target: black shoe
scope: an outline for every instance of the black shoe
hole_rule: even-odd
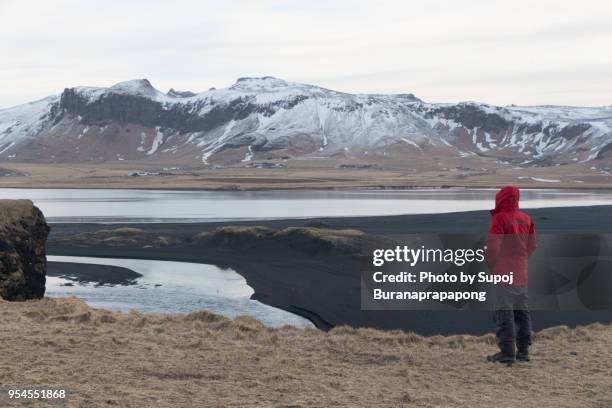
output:
[[[528,349],[524,349],[522,350],[518,350],[516,356],[516,360],[522,362],[529,362],[530,360]]]
[[[487,361],[497,363],[503,363],[508,365],[508,366],[512,365],[515,361],[515,357],[501,352],[499,352],[493,355],[487,356]]]

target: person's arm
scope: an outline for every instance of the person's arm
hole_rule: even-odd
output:
[[[497,262],[501,249],[502,242],[504,233],[502,224],[497,216],[493,216],[489,230],[487,241],[486,257],[487,263],[491,268]]]
[[[533,221],[531,221],[529,233],[527,249],[529,257],[534,252],[537,247],[537,237],[534,224]]]

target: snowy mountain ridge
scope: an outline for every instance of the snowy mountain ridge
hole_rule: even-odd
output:
[[[511,163],[544,165],[597,160],[612,157],[612,107],[590,108],[558,106],[501,107],[475,102],[449,103],[427,103],[410,94],[350,94],[270,77],[241,78],[228,88],[209,90],[198,94],[173,90],[163,94],[145,79],[122,82],[107,88],[89,87],[68,88],[60,95],[16,107],[0,110],[0,159],[61,162],[111,160],[130,160],[154,158],[180,162],[185,161],[210,164],[216,161],[241,163],[263,157],[374,157],[391,154],[407,157],[431,153],[452,155],[494,157]]]

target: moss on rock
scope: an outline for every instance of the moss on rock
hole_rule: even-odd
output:
[[[7,300],[22,300],[42,298],[45,292],[46,272],[46,240],[50,230],[41,211],[28,200],[0,200],[0,297]]]

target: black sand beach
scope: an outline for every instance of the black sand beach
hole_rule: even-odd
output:
[[[485,211],[444,214],[367,217],[328,218],[315,219],[177,224],[53,224],[47,253],[58,255],[153,259],[204,263],[230,267],[245,277],[248,283],[255,290],[254,298],[272,306],[299,314],[310,319],[321,329],[327,329],[340,325],[410,330],[424,335],[465,333],[478,334],[490,331],[493,325],[490,312],[376,311],[361,311],[359,261],[355,256],[340,251],[312,249],[314,252],[277,240],[234,242],[228,246],[194,240],[194,236],[227,226],[262,226],[275,230],[291,227],[313,227],[325,229],[349,229],[362,231],[368,235],[391,238],[413,233],[485,233],[491,216]],[[534,218],[539,234],[565,234],[574,233],[595,234],[612,233],[611,205],[587,207],[535,209],[527,212]],[[536,330],[562,324],[572,326],[586,324],[596,321],[612,323],[612,311],[564,312],[535,311],[534,326]],[[139,237],[111,245],[95,241],[83,234],[118,228],[137,229]],[[169,244],[162,246],[142,245],[161,238]]]
[[[83,264],[67,262],[48,262],[47,269],[47,276],[60,277],[74,282],[83,283],[92,283],[102,286],[127,285],[132,285],[136,284],[136,280],[143,275],[126,268],[106,265],[90,264]]]

